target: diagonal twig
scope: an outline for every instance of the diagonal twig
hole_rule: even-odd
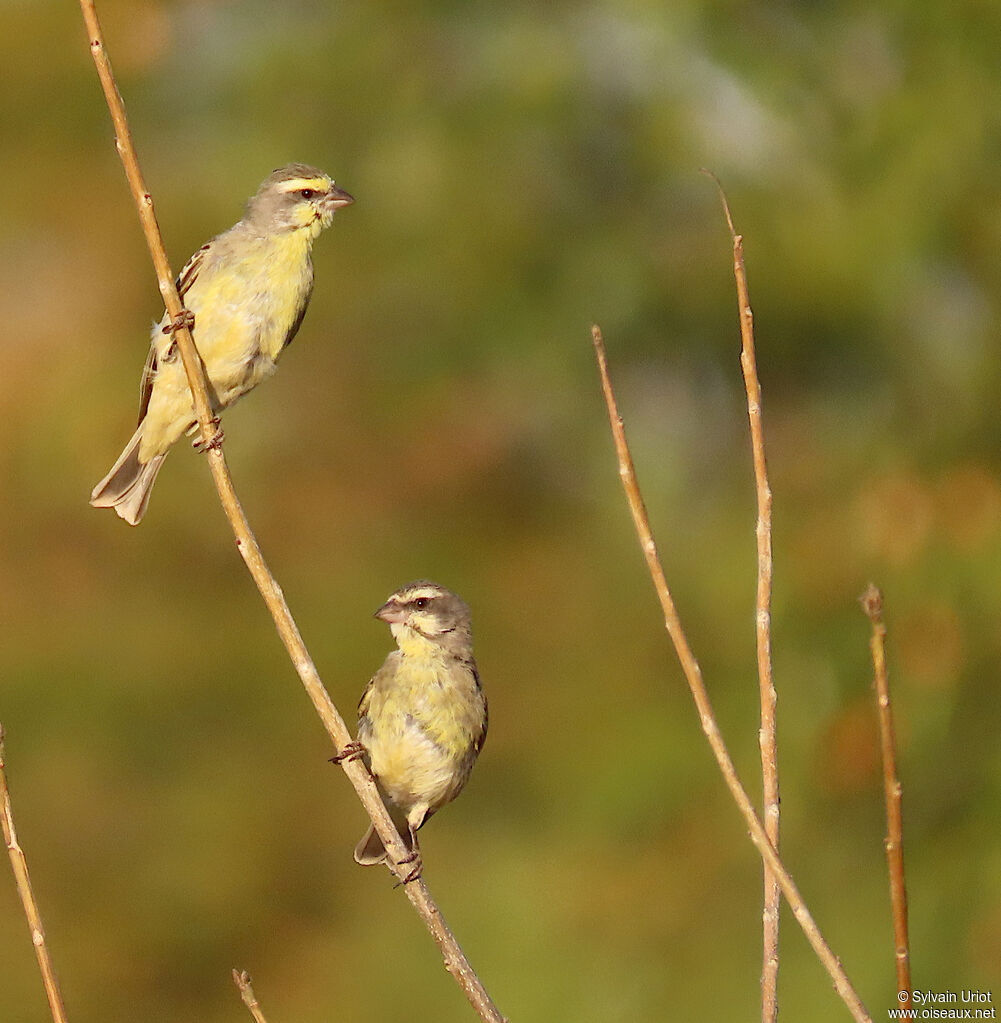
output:
[[[883,593],[872,583],[860,599],[863,609],[872,624],[871,648],[877,697],[887,821],[887,835],[884,843],[888,865],[895,946],[895,964],[899,1007],[903,1009],[911,1009],[911,986],[907,896],[904,867],[902,811],[902,788],[897,771],[896,742],[885,655],[886,628],[883,617]]]
[[[607,357],[600,329],[594,325],[592,334],[601,381],[618,460],[619,471],[641,548],[662,609],[666,629],[671,639],[697,709],[701,725],[725,782],[749,830],[751,840],[768,866],[779,880],[783,893],[797,921],[832,980],[836,991],[845,1003],[857,1023],[872,1023],[871,1018],[849,980],[840,962],[823,937],[792,878],[773,847],[748,795],[739,778],[718,727],[699,665],[690,647],[668,587],[642,497],[608,371]]]
[[[30,879],[26,858],[17,838],[9,789],[6,776],[4,729],[0,723],[0,822],[14,877],[16,886],[29,927],[52,1017],[54,1023],[66,1023],[67,1018],[48,948],[40,914]]]
[[[780,809],[776,722],[776,692],[773,679],[770,632],[773,567],[772,546],[772,494],[768,479],[763,434],[761,387],[757,371],[753,325],[741,235],[736,232],[727,200],[721,184],[713,173],[704,171],[715,183],[718,189],[732,240],[742,345],[740,360],[746,391],[758,511],[756,530],[757,552],[756,631],[760,711],[759,742],[763,787],[763,822],[770,842],[777,852],[780,847]],[[779,934],[781,889],[778,880],[766,862],[763,866],[763,946],[761,988],[762,996],[762,1023],[775,1023],[778,1013],[777,988],[779,964]]]
[[[266,563],[235,492],[221,445],[215,443],[216,426],[207,393],[203,367],[189,330],[183,325],[182,308],[155,215],[152,199],[143,179],[121,98],[106,51],[94,0],[80,0],[92,54],[116,131],[116,144],[140,217],[166,308],[177,327],[173,333],[182,357],[210,467],[223,509],[233,530],[239,550],[265,602],[296,671],[338,753],[351,741],[350,733],[322,683],[279,586]],[[423,920],[441,952],[445,964],[482,1020],[503,1023],[503,1018],[473,970],[441,914],[422,877],[403,885],[409,900]],[[392,821],[366,768],[357,760],[345,760],[341,765],[386,847],[391,861],[405,860],[408,852]],[[406,867],[392,868],[401,881],[409,875]]]

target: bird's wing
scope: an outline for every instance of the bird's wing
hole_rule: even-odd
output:
[[[204,245],[196,251],[181,270],[175,281],[175,285],[179,294],[182,298],[190,288],[196,279],[202,264],[211,247],[211,242]]]
[[[489,709],[486,695],[483,691],[475,661],[468,665],[478,690],[483,700],[483,712],[482,727],[478,734],[474,737],[473,744],[477,755],[481,751],[486,739],[488,728]]]
[[[375,679],[369,681],[358,703],[358,714],[359,718],[367,716],[368,708]]]
[[[140,384],[140,397],[139,422],[141,423],[147,411],[159,362],[156,339],[155,335],[143,371]],[[211,241],[199,248],[186,263],[175,280],[175,287],[182,300],[197,278],[201,267],[211,247]],[[165,361],[169,361],[174,350],[174,342],[172,337],[164,356]]]
[[[140,403],[138,421],[141,425],[148,408],[158,363],[155,339],[151,344],[149,352],[144,366],[140,383]]]
[[[369,706],[373,694],[376,689],[385,689],[394,681],[398,668],[398,662],[401,654],[397,650],[390,653],[383,664],[371,678],[359,702],[358,709],[359,717],[367,716]]]
[[[310,264],[309,277],[309,282],[301,306],[297,315],[282,344],[282,350],[290,345],[297,334],[302,323],[309,305],[313,289],[312,268]]]

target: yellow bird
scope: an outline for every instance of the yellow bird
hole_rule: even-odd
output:
[[[331,223],[335,210],[355,201],[323,172],[306,164],[294,163],[273,171],[247,204],[244,216],[237,224],[199,248],[183,269],[175,283],[187,309],[194,314],[193,338],[205,368],[213,412],[225,409],[273,373],[280,355],[295,336],[303,320],[313,290],[312,244]],[[106,477],[94,489],[89,503],[96,507],[111,507],[129,524],[138,525],[146,511],[151,488],[171,445],[197,425],[188,383],[166,314],[153,329],[151,346],[141,379],[139,427]]]
[[[413,880],[422,871],[416,832],[440,808],[455,798],[465,785],[487,735],[488,711],[472,650],[471,618],[468,605],[452,592],[430,581],[418,581],[398,589],[374,615],[389,624],[397,646],[368,684],[359,705],[358,741],[348,744],[334,761],[362,756],[377,783],[385,803],[410,852],[403,862],[416,862],[406,881]],[[384,863],[388,852],[371,826],[356,847],[353,858],[362,865]]]

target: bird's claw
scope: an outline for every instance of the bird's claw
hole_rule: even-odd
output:
[[[219,418],[217,417],[210,420],[215,428],[213,434],[207,441],[201,437],[195,439],[192,443],[193,448],[200,453],[205,453],[211,450],[221,448],[224,438],[224,432],[221,427]]]
[[[194,328],[195,322],[195,315],[191,310],[183,309],[180,313],[169,322],[162,327],[162,333],[169,335],[174,333],[181,328],[185,328],[190,331]]]
[[[414,865],[408,874],[394,885],[394,890],[400,886],[408,884],[422,876],[423,870],[423,862],[419,852],[415,851],[395,863],[398,867],[412,862]]]
[[[337,755],[329,758],[329,762],[336,764],[340,764],[363,756],[366,750],[363,744],[357,741],[353,741],[346,744]]]

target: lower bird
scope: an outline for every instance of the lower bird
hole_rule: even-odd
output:
[[[249,200],[242,220],[201,247],[185,265],[175,284],[194,321],[193,337],[205,370],[213,412],[225,409],[273,373],[280,355],[298,333],[313,290],[312,242],[331,224],[335,210],[354,201],[324,171],[295,162],[274,171]],[[127,523],[138,525],[146,511],[151,489],[169,448],[197,423],[188,382],[174,341],[169,314],[153,327],[151,348],[141,378],[138,428],[112,469],[94,488],[89,502],[96,507],[112,507]]]
[[[358,741],[346,745],[334,761],[363,756],[409,852],[402,862],[415,863],[404,881],[414,880],[422,870],[416,831],[440,808],[458,796],[465,785],[487,735],[488,709],[473,655],[470,610],[461,598],[435,582],[417,581],[398,589],[374,614],[389,625],[399,648],[391,652],[364,692],[359,705]],[[365,866],[386,861],[387,850],[372,826],[355,848],[354,859]]]

